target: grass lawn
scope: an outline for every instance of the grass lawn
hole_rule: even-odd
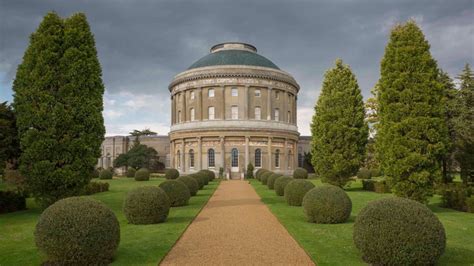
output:
[[[103,202],[114,211],[120,223],[121,237],[120,243],[113,265],[156,265],[164,257],[207,201],[218,186],[218,181],[211,182],[195,196],[191,198],[188,206],[171,208],[168,218],[165,223],[150,225],[136,225],[128,224],[122,211],[122,204],[127,191],[139,186],[152,185],[157,185],[164,181],[164,178],[154,178],[146,182],[138,182],[131,178],[121,178],[106,181],[110,184],[110,191],[90,196]],[[41,211],[35,205],[33,200],[28,199],[28,210],[0,215],[0,265],[39,265],[43,259],[35,246],[33,232]]]
[[[351,216],[348,222],[341,224],[328,225],[311,223],[307,222],[302,207],[293,207],[286,204],[283,197],[276,196],[275,191],[269,189],[256,180],[250,182],[264,202],[295,239],[306,251],[318,265],[367,265],[362,261],[360,252],[355,248],[352,238],[353,225],[357,214],[369,201],[392,196],[391,194],[379,194],[374,192],[362,191],[360,182],[354,182],[347,192],[352,201],[353,207]],[[447,236],[447,246],[444,254],[439,261],[439,265],[474,265],[474,214],[461,212],[439,207],[440,197],[436,196],[431,199],[429,207],[439,218],[445,228]],[[320,179],[312,180],[317,187],[321,185]]]

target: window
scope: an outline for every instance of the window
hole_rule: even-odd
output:
[[[278,168],[280,167],[280,152],[278,148],[275,153],[275,167]]]
[[[231,96],[238,96],[238,89],[236,87],[232,87],[231,92]]]
[[[298,167],[303,167],[303,161],[304,159],[302,147],[298,147]]]
[[[208,96],[209,98],[214,97],[215,93],[214,95],[214,89],[209,89],[208,92]]]
[[[254,161],[255,167],[261,167],[261,160],[262,162],[261,158],[262,160],[261,155],[261,149],[256,149],[255,152],[255,163]]]
[[[194,157],[194,151],[192,148],[190,151],[189,149],[189,154],[190,168],[194,168],[195,164]]]
[[[181,155],[179,150],[178,149],[176,156],[177,154],[177,161],[176,159],[177,163],[177,168],[180,168],[181,164]]]
[[[291,113],[292,112],[288,111],[287,116],[287,122],[290,123],[291,121]]]
[[[231,151],[231,167],[238,167],[238,150],[235,148],[234,147]]]
[[[261,108],[259,107],[255,107],[255,118],[256,120],[260,120],[261,118]]]
[[[290,169],[292,168],[293,161],[292,159],[292,155],[291,151],[288,151],[288,159],[287,168]]]
[[[274,119],[275,121],[279,121],[279,109],[278,108],[274,110]]]
[[[215,154],[214,149],[209,149],[208,152],[208,167],[215,167]]]
[[[182,120],[181,115],[181,111],[178,111],[178,123],[181,123]]]
[[[191,91],[190,95],[190,99],[193,100],[195,99],[195,95],[194,91]]]
[[[231,119],[236,120],[239,118],[238,115],[238,106],[231,106]]]
[[[208,107],[208,119],[210,120],[214,120],[215,118],[215,110],[213,106],[209,106],[211,107]]]
[[[196,109],[192,108],[190,110],[190,120],[193,121],[195,120],[195,110]]]
[[[279,92],[277,91],[275,91],[275,98],[278,99],[279,99]]]
[[[256,89],[255,92],[255,97],[260,97],[261,96],[261,92],[260,89]]]

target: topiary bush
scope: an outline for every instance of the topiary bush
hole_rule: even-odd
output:
[[[268,178],[274,173],[270,171],[268,171],[266,172],[261,175],[261,179],[260,180],[264,186],[265,184],[266,186]]]
[[[446,242],[446,237],[444,227],[436,216],[424,205],[418,202],[403,198],[391,197],[369,202],[360,212],[355,221],[353,235],[353,239],[356,246],[362,253],[362,259],[369,264],[378,265],[434,265],[445,250]]]
[[[128,169],[126,173],[126,176],[130,178],[134,178],[135,177],[136,169],[132,167],[128,168]]]
[[[45,253],[47,260],[45,264],[50,265],[105,265],[110,263],[116,251],[120,241],[120,228],[119,223],[115,215],[105,204],[87,197],[72,197],[60,200],[50,206],[41,214],[34,233],[36,245],[38,249]]]
[[[170,200],[170,203],[172,207],[184,206],[187,205],[189,200],[191,196],[190,191],[186,185],[182,182],[175,180],[166,180],[159,185],[159,187],[165,191],[168,196]]]
[[[308,173],[306,169],[302,168],[298,167],[300,168],[296,168],[293,173],[293,178],[298,179],[307,179],[308,177]]]
[[[128,222],[132,224],[153,224],[163,222],[165,221],[169,213],[170,205],[170,200],[166,192],[158,186],[143,186],[134,189],[127,193],[123,206],[123,211]]]
[[[293,206],[301,206],[303,198],[308,191],[315,187],[313,183],[307,180],[301,179],[295,179],[287,184],[284,189],[284,196],[286,201],[288,205]]]
[[[165,178],[168,179],[177,179],[180,175],[178,170],[173,168],[172,168],[165,170]]]
[[[135,174],[135,180],[138,181],[148,181],[150,177],[150,173],[148,169],[144,168],[140,168],[142,169],[137,170]]]
[[[270,175],[267,179],[267,187],[272,190],[274,189],[274,183],[278,177],[280,177],[283,175],[276,173],[274,173]]]
[[[176,180],[184,183],[188,188],[191,196],[195,196],[197,193],[199,189],[199,183],[193,178],[189,176],[181,176],[176,179]]]
[[[257,170],[255,174],[256,179],[260,180],[261,177],[263,173],[268,172],[268,170],[261,168]]]
[[[285,176],[281,176],[277,178],[274,183],[274,189],[276,193],[276,195],[281,196],[285,195],[284,194],[284,190],[287,184],[295,179],[291,178],[293,177]]]
[[[108,191],[109,189],[109,183],[105,182],[97,182],[91,181],[82,189],[81,194],[82,195],[90,195],[102,192]]]
[[[213,171],[204,169],[205,170],[201,170],[197,173],[200,173],[206,176],[208,180],[208,182],[210,182],[214,180],[215,178],[215,173]]]
[[[202,176],[202,175],[196,173],[194,174],[187,175],[190,177],[194,179],[198,182],[199,188],[199,190],[203,189],[203,188],[205,184],[205,180],[203,179],[207,178]]]
[[[105,170],[101,170],[99,176],[100,179],[112,179],[113,177],[113,172],[109,169],[103,169]]]
[[[330,185],[324,185],[326,186],[316,187],[307,192],[303,198],[302,207],[303,205],[304,212],[310,222],[325,224],[333,224],[346,222],[350,216],[352,208],[352,203],[346,192],[342,189],[336,186]]]
[[[204,170],[200,170],[197,174],[203,177],[203,178],[205,185],[209,185],[207,184],[211,181],[210,178],[209,173]]]

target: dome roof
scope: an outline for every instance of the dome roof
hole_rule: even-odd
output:
[[[280,68],[268,59],[258,54],[257,53],[257,49],[253,46],[248,44],[240,43],[234,43],[225,43],[216,45],[211,48],[211,53],[203,57],[190,66],[188,70],[202,67],[222,65],[243,65],[264,67],[278,69]]]

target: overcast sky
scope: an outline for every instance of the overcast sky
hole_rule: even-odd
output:
[[[418,22],[431,45],[431,52],[441,68],[454,77],[460,72],[465,63],[474,63],[474,0],[418,1],[357,1],[353,0],[329,1],[191,1],[129,1],[107,0],[42,1],[0,0],[0,101],[12,101],[12,82],[17,67],[29,42],[29,35],[35,30],[45,14],[54,9],[62,18],[77,12],[85,12],[95,37],[106,90],[104,97],[104,113],[107,135],[124,135],[134,129],[149,128],[161,134],[168,134],[170,121],[170,105],[168,85],[174,76],[208,53],[211,46],[217,43],[229,41],[247,42],[257,47],[258,52],[295,77],[301,88],[298,99],[298,125],[301,135],[310,135],[309,125],[324,73],[338,57],[351,66],[358,79],[364,98],[370,97],[370,90],[379,78],[379,66],[391,27],[412,17]]]

